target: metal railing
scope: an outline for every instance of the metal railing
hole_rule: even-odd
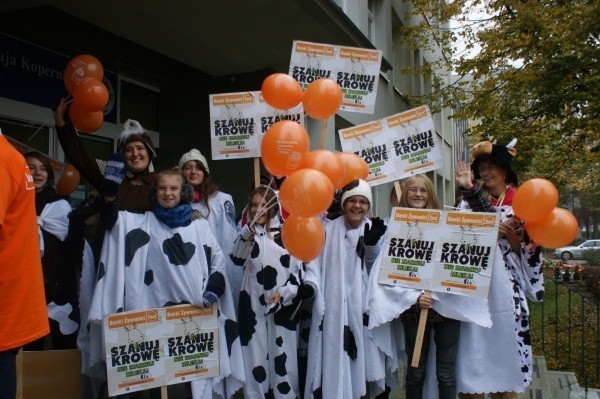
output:
[[[585,285],[583,280],[575,281],[566,281],[545,276],[545,297],[543,302],[536,303],[530,302],[530,318],[533,350],[535,354],[544,354],[549,369],[568,371],[574,371],[581,386],[585,387],[587,392],[587,387],[600,388],[600,293],[594,293]]]

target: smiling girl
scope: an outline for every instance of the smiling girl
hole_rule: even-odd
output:
[[[298,336],[298,315],[297,308],[301,300],[306,300],[312,297],[315,291],[313,286],[303,283],[304,265],[298,260],[290,256],[281,239],[281,226],[278,216],[279,205],[274,191],[270,187],[260,186],[250,192],[248,206],[249,223],[244,226],[235,242],[231,255],[234,264],[244,267],[238,312],[240,324],[240,336],[246,373],[246,383],[244,387],[244,395],[248,398],[270,397],[277,398],[301,398],[297,360]]]
[[[47,308],[50,325],[51,349],[55,350],[76,348],[77,332],[79,328],[79,314],[77,290],[77,277],[75,268],[68,255],[68,249],[65,243],[68,231],[71,206],[65,199],[57,194],[54,185],[54,171],[47,157],[37,152],[31,152],[24,155],[34,182],[36,195],[35,199],[40,237],[40,248],[42,255],[42,265],[44,278]],[[26,350],[44,350],[44,339],[32,343],[26,346]]]
[[[215,395],[227,398],[240,388],[244,379],[241,349],[238,340],[233,332],[237,327],[235,312],[225,269],[225,258],[206,220],[191,206],[192,188],[186,184],[183,175],[176,171],[168,170],[156,174],[156,196],[149,201],[155,204],[153,210],[140,214],[124,211],[118,212],[114,226],[109,226],[110,232],[104,242],[100,263],[99,279],[95,291],[89,318],[98,324],[106,314],[122,311],[157,308],[186,303],[207,307],[217,306],[218,311],[220,376],[209,379],[198,380],[191,383],[193,398],[211,398]],[[115,212],[115,206],[108,206],[108,211]]]

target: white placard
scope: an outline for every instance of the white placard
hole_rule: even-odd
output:
[[[494,260],[499,223],[499,215],[492,213],[479,213],[433,210],[394,207],[392,210],[386,242],[383,248],[382,262],[378,279],[379,283],[483,298],[487,298]]]
[[[284,111],[275,109],[266,103],[262,97],[260,91],[247,92],[214,94],[209,95],[209,105],[211,130],[211,151],[213,160],[261,157],[260,147],[264,134],[268,128],[276,122],[282,120],[293,120],[304,126],[304,111],[301,103],[293,109]]]
[[[171,307],[119,313],[108,315],[104,318],[103,332],[104,336],[109,395],[114,396],[147,389],[204,378],[209,378],[219,375],[219,361],[217,317],[216,306],[202,308],[191,305],[179,305]]]
[[[383,119],[340,130],[339,135],[343,151],[358,154],[369,166],[370,172],[367,180],[373,186],[405,178],[418,173],[425,173],[429,171],[438,169],[444,166],[440,144],[434,126],[430,111],[427,106],[422,106]]]
[[[328,78],[338,83],[342,89],[343,99],[340,109],[345,111],[372,114],[375,107],[379,77],[382,59],[382,51],[374,49],[366,49],[298,41],[294,41],[293,44],[289,71],[289,75],[295,78],[304,89],[307,85],[320,78]]]

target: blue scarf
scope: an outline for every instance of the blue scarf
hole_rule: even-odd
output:
[[[167,209],[158,204],[154,210],[155,215],[166,225],[171,228],[186,226],[191,223],[191,215],[193,210],[190,204],[182,204],[178,206],[173,208]]]

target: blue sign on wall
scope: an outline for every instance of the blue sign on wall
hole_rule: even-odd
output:
[[[48,108],[52,108],[58,99],[68,95],[63,82],[63,72],[71,58],[4,34],[0,32],[0,97]],[[107,86],[110,98],[109,103],[104,111],[104,121],[113,123],[117,123],[117,111],[116,102],[118,98],[117,88],[118,78],[116,74],[104,69],[104,82]]]

